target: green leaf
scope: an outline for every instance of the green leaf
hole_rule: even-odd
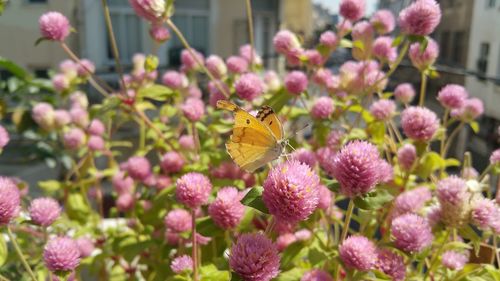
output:
[[[441,157],[438,153],[434,152],[429,152],[424,154],[420,161],[416,171],[419,176],[423,178],[426,178],[430,176],[432,172],[436,170],[446,166],[446,161],[443,159]]]
[[[67,204],[65,204],[66,212],[69,218],[77,221],[83,224],[88,222],[91,211],[84,198],[80,193],[69,193],[67,200]]]
[[[359,40],[357,40],[353,42],[353,48],[356,48],[362,50],[360,51],[364,51],[365,47],[363,42]]]
[[[5,240],[3,235],[0,235],[0,267],[5,264],[6,260],[7,262],[8,254],[8,248]]]
[[[352,48],[353,46],[353,45],[352,41],[351,41],[347,39],[341,39],[339,46],[343,48]]]
[[[401,44],[405,38],[405,36],[404,35],[400,35],[398,36],[394,39],[392,43],[392,47],[398,47],[400,44],[401,46]]]
[[[488,273],[493,277],[495,281],[500,281],[500,271],[496,268],[494,266],[487,264],[489,265],[485,265],[485,268]]]
[[[296,267],[292,269],[281,273],[275,280],[278,281],[293,281],[300,280],[306,271],[306,269],[297,267]]]
[[[386,129],[385,124],[386,123],[378,121],[376,122],[369,123],[369,124],[367,128],[368,132],[372,137],[372,141],[376,144],[383,144],[385,140],[385,133]]]
[[[326,179],[322,180],[325,186],[327,186],[328,189],[337,194],[340,189],[340,185],[338,181],[333,179]]]
[[[61,188],[62,186],[61,182],[54,180],[49,180],[45,181],[42,181],[38,182],[38,186],[43,190],[48,193],[52,193],[55,192]]]
[[[312,266],[316,266],[315,265],[325,261],[328,259],[328,255],[323,251],[316,247],[312,248],[311,248],[308,253],[308,259]]]
[[[207,216],[207,217],[200,218],[196,220],[196,231],[202,235],[205,236],[215,237],[216,236],[223,236],[224,232],[221,228],[217,227],[213,220],[212,221],[211,217]]]
[[[248,206],[266,214],[270,214],[262,199],[262,197],[263,187],[259,186],[257,187],[253,187],[245,196],[241,201],[242,204]]]
[[[0,69],[3,69],[9,72],[18,78],[25,80],[29,79],[30,77],[29,73],[24,69],[23,68],[12,61],[0,56]]]
[[[267,100],[263,103],[268,106],[272,107],[275,112],[275,113],[279,113],[284,106],[288,101],[294,97],[290,94],[285,91],[287,90],[282,89],[281,90],[274,94]]]
[[[212,264],[209,265],[201,266],[200,270],[201,280],[212,281],[229,281],[230,279],[230,275],[229,271],[222,271],[218,270],[216,266]]]
[[[469,124],[471,128],[476,134],[479,133],[480,129],[479,123],[476,121],[471,121],[473,122],[469,122],[471,123]]]
[[[244,281],[239,275],[233,272],[231,274],[231,281]]]
[[[148,87],[142,88],[138,91],[138,95],[139,97],[152,99],[158,101],[164,101],[169,97],[176,93],[169,88],[162,85],[156,84],[154,84]]]
[[[34,46],[37,46],[41,43],[45,41],[49,41],[50,40],[44,37],[41,37],[39,38],[35,41]]]
[[[445,160],[445,166],[448,167],[454,167],[462,165],[460,164],[462,163],[458,160],[453,158],[449,158]]]
[[[281,262],[281,266],[283,269],[287,269],[291,267],[293,262],[298,256],[304,248],[304,243],[302,242],[297,242],[290,244],[285,250],[282,255]]]
[[[363,197],[359,196],[354,199],[354,202],[357,207],[361,209],[368,210],[375,210],[379,209],[389,202],[394,198],[387,190],[378,188],[374,191],[369,193],[364,196]]]

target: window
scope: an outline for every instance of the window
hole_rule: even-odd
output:
[[[480,50],[479,57],[477,61],[477,67],[479,78],[485,78],[487,72],[488,60],[490,45],[489,43],[483,42],[480,46]]]
[[[454,33],[452,48],[452,61],[460,65],[464,65],[463,57],[463,47],[465,38],[465,34],[463,31],[459,31]]]
[[[486,8],[494,8],[496,4],[496,0],[486,0]]]
[[[442,59],[446,61],[449,60],[449,56],[450,54],[449,50],[450,32],[448,31],[443,31],[441,37],[441,48],[440,52]]]

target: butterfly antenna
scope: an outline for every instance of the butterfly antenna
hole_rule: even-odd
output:
[[[291,148],[292,148],[293,151],[297,150],[288,142],[287,141],[287,145]]]

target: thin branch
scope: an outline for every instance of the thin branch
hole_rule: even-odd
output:
[[[250,66],[251,70],[253,68],[254,58],[254,46],[255,48],[254,40],[253,21],[252,8],[251,4],[251,0],[246,0],[246,7],[248,22],[248,28],[250,45],[251,49],[250,60]]]

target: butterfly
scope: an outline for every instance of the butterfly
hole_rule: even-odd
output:
[[[235,123],[230,138],[226,144],[226,148],[228,153],[237,165],[248,172],[252,172],[270,162],[280,157],[288,143],[284,136],[284,132],[282,124],[270,106],[263,106],[255,117],[235,104],[226,100],[219,100],[217,103],[217,108],[234,112]]]

